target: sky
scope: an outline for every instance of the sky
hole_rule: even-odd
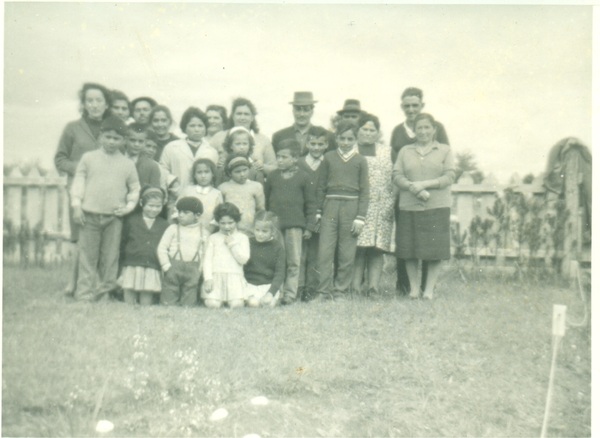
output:
[[[258,109],[257,120],[262,132],[269,135],[293,122],[290,104],[294,91],[312,91],[317,101],[313,123],[328,126],[330,118],[348,97],[361,100],[362,108],[381,118],[383,139],[388,142],[393,127],[404,120],[399,99],[404,88],[414,85],[424,90],[425,109],[445,125],[454,152],[471,151],[485,174],[492,173],[502,182],[513,174],[542,173],[551,147],[566,136],[575,136],[591,147],[592,133],[592,6],[404,5],[233,4],[171,3],[84,3],[4,3],[4,162],[37,161],[49,168],[65,123],[79,118],[77,92],[84,82],[93,81],[124,92],[131,98],[147,94],[171,108],[177,123],[188,105],[203,107],[217,103],[230,108],[232,99],[241,95],[252,100]]]

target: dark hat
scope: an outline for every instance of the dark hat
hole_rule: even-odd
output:
[[[113,115],[110,115],[104,119],[101,124],[100,128],[101,132],[114,131],[121,136],[126,137],[128,130],[127,126],[123,120]]]
[[[183,197],[177,201],[176,206],[177,211],[188,211],[192,212],[196,214],[203,214],[203,205],[201,201],[197,198],[193,197]]]
[[[313,95],[312,92],[304,91],[294,92],[294,97],[292,102],[289,102],[290,104],[299,106],[312,105],[317,102],[317,101],[313,99]]]
[[[337,114],[342,115],[343,113],[350,112],[362,112],[360,105],[360,101],[356,99],[348,99],[344,102],[343,109],[337,111]]]
[[[153,99],[153,98],[145,96],[141,96],[143,97],[138,97],[131,101],[131,103],[130,107],[133,109],[138,102],[142,101],[146,101],[150,103],[151,107],[155,107],[157,104],[156,100]]]

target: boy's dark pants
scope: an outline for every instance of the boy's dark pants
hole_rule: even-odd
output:
[[[318,286],[319,280],[318,252],[319,246],[319,233],[313,233],[311,238],[303,241],[302,260],[300,268],[299,292],[302,291],[300,298],[305,301],[314,297]]]
[[[180,260],[171,259],[171,267],[164,276],[161,297],[161,304],[168,305],[174,305],[179,304],[185,306],[191,306],[196,305],[197,301],[198,287],[200,276],[198,261],[185,262]]]

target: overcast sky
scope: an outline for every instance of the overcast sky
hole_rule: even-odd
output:
[[[5,3],[4,155],[7,162],[37,158],[50,166],[64,124],[79,117],[76,93],[85,81],[95,81],[126,92],[130,98],[147,94],[172,108],[177,124],[185,107],[219,103],[229,108],[233,97],[248,96],[258,108],[261,131],[268,135],[292,123],[290,101],[295,90],[312,90],[318,101],[313,122],[328,126],[330,117],[348,97],[360,99],[363,108],[379,116],[386,142],[394,126],[404,120],[399,105],[401,90],[414,85],[424,89],[426,109],[445,125],[454,151],[472,150],[485,173],[494,172],[501,180],[516,172],[522,175],[543,171],[550,146],[566,136],[576,136],[591,146],[592,6],[491,6],[313,5],[116,4],[115,3]]]

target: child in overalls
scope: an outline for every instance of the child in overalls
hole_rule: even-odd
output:
[[[161,303],[167,305],[175,305],[192,306],[196,304],[204,250],[204,236],[203,229],[200,225],[200,218],[203,212],[202,202],[194,197],[183,197],[175,204],[178,212],[178,223],[170,225],[165,232],[158,246],[157,253],[164,276],[161,298]]]

